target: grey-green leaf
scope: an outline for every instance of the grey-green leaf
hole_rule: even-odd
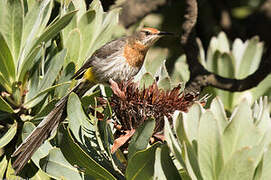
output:
[[[171,156],[170,157],[170,152],[167,146],[165,144],[160,147],[157,148],[155,154],[156,158],[155,156],[154,173],[154,179],[163,180],[161,179],[175,180],[180,179],[180,175],[178,171],[173,162],[173,160]]]
[[[153,84],[154,80],[153,76],[149,73],[145,73],[140,80],[140,88],[146,87],[144,88],[146,88]]]
[[[140,180],[144,179],[145,180],[149,180],[153,179],[154,173],[155,152],[155,151],[158,146],[159,148],[159,144],[157,143],[145,150],[139,151],[133,156],[130,162],[127,167],[125,176],[127,180]]]
[[[234,152],[230,159],[225,164],[225,165],[222,170],[219,177],[220,180],[229,180],[234,179],[243,180],[252,179],[256,167],[260,159],[261,154],[261,150],[262,150],[260,146],[257,146],[252,148],[250,147],[245,147],[238,151]]]
[[[83,144],[84,144],[85,139],[82,137],[89,136],[90,132],[89,134],[83,132],[88,131],[89,132],[94,131],[93,126],[87,116],[86,116],[81,104],[81,102],[79,98],[75,93],[71,93],[69,97],[68,103],[67,106],[67,113],[69,121],[69,127],[71,130],[77,141]]]
[[[263,43],[260,43],[259,41],[259,37],[255,37],[250,40],[246,42],[246,48],[243,54],[242,61],[241,59],[240,65],[238,71],[237,78],[244,78],[255,71],[257,68],[260,62],[263,50]]]
[[[53,57],[53,58],[50,62],[50,64],[42,80],[38,83],[38,87],[36,88],[30,88],[26,98],[27,103],[30,101],[32,101],[31,104],[28,104],[29,108],[30,106],[32,107],[36,105],[38,103],[44,98],[46,94],[43,94],[45,93],[51,90],[51,88],[55,88],[58,86],[52,87],[51,87],[53,84],[62,67],[66,53],[66,49],[64,49]],[[35,98],[35,101],[33,101],[32,102],[33,98]],[[43,93],[40,92],[45,92]]]
[[[259,141],[260,137],[260,133],[256,128],[253,123],[252,114],[250,107],[247,101],[248,100],[243,100],[234,112],[233,112],[231,117],[231,121],[225,129],[222,138],[223,145],[224,159],[226,161],[231,157],[233,153],[242,148],[247,146],[251,146],[256,145]]]
[[[9,47],[1,32],[0,30],[0,73],[4,75],[3,77],[9,82],[9,86],[14,81],[15,77],[15,67],[13,58]]]
[[[19,55],[21,46],[22,33],[23,27],[23,16],[24,18],[23,12],[24,14],[23,1],[21,0],[14,0],[12,1],[3,1],[6,3],[3,3],[4,6],[1,19],[0,20],[1,21],[0,26],[0,30],[3,34],[5,38],[10,49],[14,59],[17,59]]]
[[[167,118],[165,116],[165,126],[164,128],[165,138],[167,142],[167,144],[169,148],[175,157],[176,159],[183,168],[186,169],[185,161],[184,160],[182,156],[182,148],[181,146],[175,137],[172,131],[172,129],[169,123]]]
[[[67,49],[67,57],[66,55],[65,60],[64,67],[71,62],[74,62],[74,64],[78,64],[79,58],[80,58],[81,40],[81,34],[79,29],[77,28],[70,32],[67,40],[65,46]],[[81,64],[80,62],[79,64]]]
[[[223,156],[222,151],[221,134],[219,131],[218,124],[211,111],[207,111],[201,116],[199,126],[198,147],[198,158],[200,169],[204,180],[205,179],[218,179],[221,170],[223,166]]]
[[[21,81],[23,80],[26,74],[34,65],[38,58],[37,57],[37,56],[41,49],[41,46],[37,46],[36,48],[35,46],[35,50],[34,48],[29,55],[24,59],[21,65],[20,67],[19,65],[19,69],[17,73],[18,80]]]
[[[65,158],[59,148],[54,148],[50,150],[48,156],[47,156],[40,161],[40,165],[43,171],[44,171],[54,177],[59,179],[64,178],[68,180],[81,179],[82,179],[80,171],[71,165]]]
[[[3,179],[4,179],[5,170],[6,170],[8,163],[6,156],[4,156],[1,161],[0,164],[0,178]]]
[[[66,14],[62,17],[61,17],[52,24],[49,25],[37,40],[35,43],[36,44],[32,47],[35,47],[41,43],[42,42],[46,42],[51,39],[55,37],[71,20],[77,11],[73,11]]]
[[[144,150],[147,146],[149,142],[151,136],[152,136],[155,125],[155,119],[153,118],[148,118],[144,123],[143,125],[136,129],[136,130],[129,144],[128,150],[129,154],[128,155],[128,159],[131,159],[135,153],[141,150]]]
[[[92,157],[87,154],[72,138],[70,130],[63,129],[63,133],[64,137],[62,139],[60,148],[63,153],[63,154],[68,161],[73,164],[77,165],[78,168],[80,168],[84,169],[84,173],[86,177],[91,177],[95,179],[109,179],[107,180],[115,179],[113,175],[111,174],[104,168],[95,161],[94,161]]]
[[[214,98],[211,104],[210,110],[212,111],[214,116],[217,121],[220,133],[223,133],[224,131],[224,130],[228,124],[229,123],[225,112],[223,104],[219,98],[217,97],[215,98]]]
[[[5,101],[2,97],[1,95],[0,97],[0,110],[3,111],[10,113],[13,113],[14,112],[12,108],[8,103],[8,102]]]
[[[6,145],[13,139],[16,134],[17,130],[17,122],[15,121],[14,123],[4,135],[4,137],[3,135],[0,139],[0,148],[2,148]]]

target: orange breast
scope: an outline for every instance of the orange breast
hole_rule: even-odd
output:
[[[124,57],[125,57],[128,64],[133,67],[141,67],[144,61],[146,53],[146,49],[145,46],[139,43],[135,43],[128,45],[130,44],[125,45],[124,50]]]

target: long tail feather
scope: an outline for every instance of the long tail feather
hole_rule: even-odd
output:
[[[12,155],[13,156],[17,156],[16,160],[14,161],[12,165],[15,170],[15,174],[18,174],[25,165],[31,158],[34,153],[41,145],[45,140],[49,138],[53,130],[56,129],[60,122],[64,120],[67,114],[63,112],[66,106],[68,98],[68,96],[65,96],[65,97],[61,99],[61,103],[58,103],[58,104],[46,117],[31,133],[16,150]]]
[[[62,122],[66,117],[66,107],[68,99],[69,96],[71,92],[74,92],[80,97],[90,88],[95,84],[87,81],[81,81],[78,85],[73,88],[68,94],[59,100],[55,107],[42,121],[21,144],[12,155],[12,157],[13,157],[17,156],[15,160],[12,165],[12,166],[15,170],[15,174],[18,174],[30,159],[35,152],[41,145],[45,140],[49,138],[53,131],[56,130],[60,122]]]

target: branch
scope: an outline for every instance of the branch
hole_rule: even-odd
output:
[[[231,79],[222,77],[212,73],[209,73],[206,77],[207,85],[210,85],[217,88],[230,91],[232,92],[239,91],[239,92],[242,91],[255,87],[271,73],[271,56],[264,58],[261,61],[261,63],[258,69],[252,74],[243,79]]]
[[[223,77],[208,71],[199,63],[198,58],[199,50],[196,42],[196,38],[195,34],[194,29],[197,19],[197,11],[198,13],[197,4],[197,0],[186,0],[187,10],[185,16],[185,20],[182,26],[183,32],[181,38],[181,43],[184,49],[187,58],[187,62],[189,67],[190,73],[190,79],[187,84],[186,89],[187,92],[193,92],[197,93],[201,91],[204,87],[211,86],[221,89],[226,90],[233,92],[238,91],[243,91],[257,86],[267,75],[271,73],[271,56],[267,57],[265,56],[267,55],[271,54],[270,49],[266,53],[266,54],[262,59],[261,63],[258,69],[254,73],[243,79],[238,80],[236,79],[225,78]]]
[[[124,25],[126,27],[128,27],[136,22],[140,19],[144,17],[148,14],[158,9],[158,7],[162,6],[163,5],[168,1],[166,0],[126,0],[125,3],[121,5],[122,9],[122,12],[120,16],[120,23]]]

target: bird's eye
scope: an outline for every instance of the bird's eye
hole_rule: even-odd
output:
[[[145,31],[143,32],[147,35],[151,35],[151,32],[147,31]]]

